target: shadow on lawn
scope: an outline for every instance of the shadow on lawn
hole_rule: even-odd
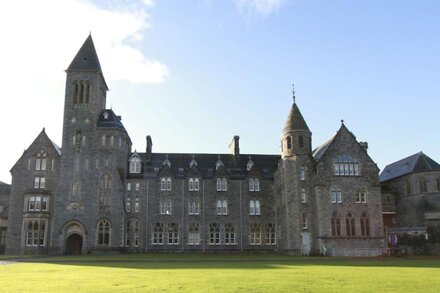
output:
[[[249,270],[285,268],[287,266],[293,269],[309,266],[362,267],[387,267],[416,268],[440,268],[440,257],[397,258],[393,257],[379,258],[347,258],[325,257],[295,257],[282,255],[270,256],[239,254],[220,254],[210,255],[198,254],[194,255],[170,254],[128,254],[130,255],[96,256],[74,256],[52,257],[40,257],[24,259],[18,259],[15,261],[25,263],[40,263],[61,265],[102,267],[132,269],[162,269],[166,270],[175,269],[244,269]]]

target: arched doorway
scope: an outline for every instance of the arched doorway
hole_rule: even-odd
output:
[[[71,235],[67,237],[65,247],[65,253],[69,255],[75,255],[82,254],[82,251],[83,237],[78,234],[74,233],[76,234],[71,234]]]

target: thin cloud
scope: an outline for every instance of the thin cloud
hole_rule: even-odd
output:
[[[285,0],[234,0],[237,8],[240,12],[244,13],[247,17],[251,17],[252,15],[256,13],[265,17],[269,16],[280,8]]]

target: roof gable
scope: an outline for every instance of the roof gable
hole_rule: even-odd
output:
[[[418,153],[410,156],[395,162],[386,166],[379,176],[380,182],[383,182],[406,175],[413,173],[418,173],[436,171],[440,171],[440,165],[422,152]]]
[[[28,152],[34,152],[43,145],[48,149],[45,150],[50,151],[52,151],[55,156],[61,156],[61,148],[54,143],[47,135],[45,131],[45,127],[43,129],[35,139],[30,145],[23,153],[21,157],[19,159],[10,170],[12,172],[23,158],[24,157],[30,153]]]

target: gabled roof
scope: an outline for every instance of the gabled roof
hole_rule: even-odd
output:
[[[434,171],[440,171],[440,165],[422,152],[413,155],[393,163],[386,166],[379,176],[380,182],[383,182],[412,173],[418,173]]]
[[[68,71],[88,71],[101,72],[101,67],[96,51],[91,35],[89,35],[76,55],[67,70]]]
[[[61,156],[61,148],[54,143],[47,135],[45,131],[45,128],[43,128],[41,132],[39,134],[34,140],[29,147],[29,148],[24,151],[21,157],[17,161],[11,169],[10,171],[12,171],[18,163],[28,151],[31,146],[35,144],[38,140],[47,141],[47,145],[52,146],[57,155]]]
[[[335,134],[329,139],[314,150],[312,153],[313,158],[317,161],[319,161],[322,157],[333,142],[337,134]]]
[[[298,107],[296,103],[294,102],[288,115],[288,117],[284,127],[283,132],[288,132],[294,130],[304,130],[309,131],[309,129]]]
[[[101,112],[101,113],[98,119],[97,124],[97,128],[115,128],[123,131],[126,132],[125,128],[122,123],[121,121],[121,117],[116,115],[111,109],[106,109]]]

